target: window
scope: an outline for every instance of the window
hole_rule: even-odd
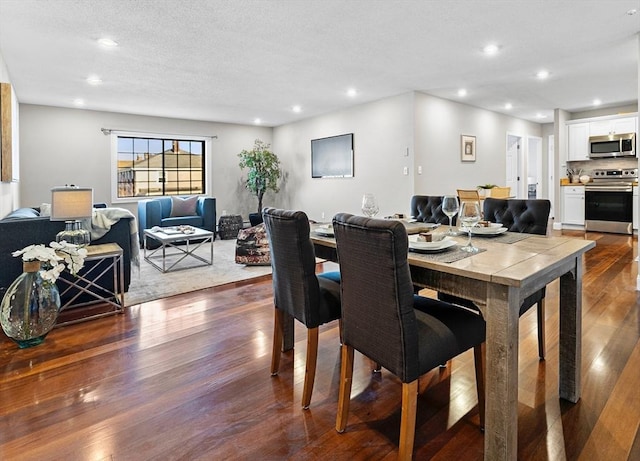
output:
[[[205,190],[205,156],[206,148],[204,140],[190,139],[177,139],[154,137],[138,137],[117,135],[116,143],[117,155],[117,199],[169,195],[180,195],[203,194]]]

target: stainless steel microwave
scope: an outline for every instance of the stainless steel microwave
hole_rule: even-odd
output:
[[[626,133],[624,134],[615,134],[599,136],[593,136],[589,138],[589,158],[626,157],[632,157],[636,155],[636,133]]]

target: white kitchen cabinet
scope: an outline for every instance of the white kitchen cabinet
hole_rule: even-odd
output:
[[[562,209],[563,215],[562,223],[564,224],[579,225],[584,226],[585,222],[585,186],[563,186],[562,188],[563,205]]]
[[[568,160],[572,161],[579,160],[589,160],[589,137],[590,123],[577,123],[575,124],[568,124]]]
[[[618,118],[594,121],[589,122],[589,136],[598,136],[612,134],[635,133],[637,128],[637,117],[624,117]]]
[[[639,227],[638,224],[638,186],[634,186],[633,189],[633,220],[632,218],[633,225],[633,229],[637,231]]]

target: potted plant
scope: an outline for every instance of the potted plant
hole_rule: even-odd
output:
[[[281,176],[280,162],[276,154],[269,150],[270,145],[256,138],[253,149],[249,150],[243,150],[237,155],[240,159],[239,165],[241,170],[248,169],[245,187],[257,197],[258,201],[257,213],[253,213],[249,215],[252,226],[262,222],[261,213],[264,193],[270,190],[274,192],[279,192],[278,182]]]
[[[483,196],[488,197],[490,194],[490,190],[496,186],[497,185],[493,184],[488,183],[488,184],[479,185],[477,188],[480,194],[481,195],[485,195]]]

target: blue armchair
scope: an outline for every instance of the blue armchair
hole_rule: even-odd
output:
[[[216,199],[212,197],[198,197],[194,215],[172,216],[172,207],[173,199],[169,196],[138,201],[139,239],[141,245],[143,244],[144,229],[149,229],[155,226],[165,227],[183,225],[189,225],[214,232],[214,239],[215,241],[216,223]],[[178,199],[184,199],[189,197],[175,197]]]

